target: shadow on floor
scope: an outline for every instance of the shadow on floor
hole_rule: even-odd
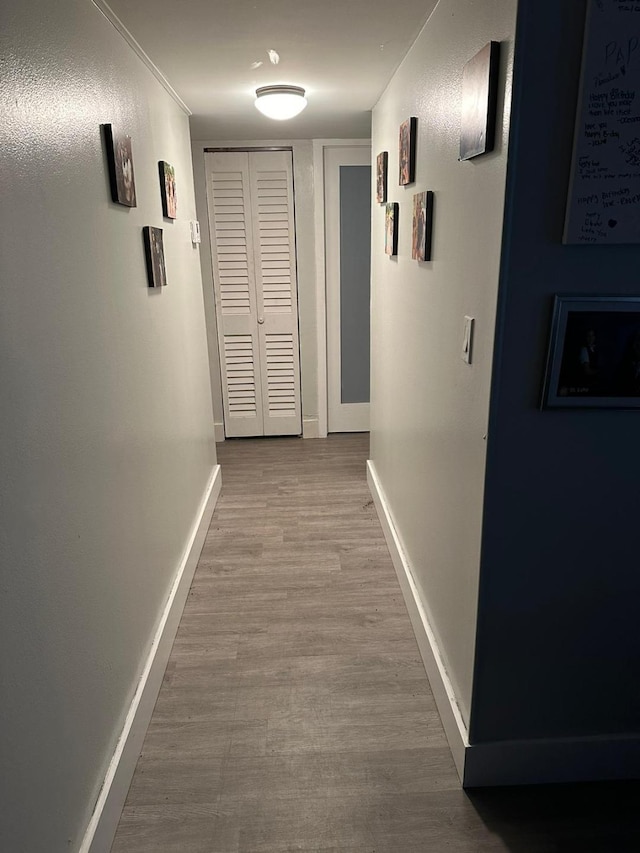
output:
[[[469,789],[465,792],[489,830],[500,837],[509,853],[640,853],[640,782],[611,783],[588,783],[577,785],[556,785]]]

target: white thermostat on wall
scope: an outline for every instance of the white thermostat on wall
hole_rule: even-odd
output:
[[[200,244],[201,242],[200,228],[199,221],[193,219],[190,223],[191,236],[191,240],[193,244]]]

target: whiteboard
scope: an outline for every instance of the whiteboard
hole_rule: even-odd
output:
[[[570,244],[618,244],[640,243],[640,2],[622,2],[618,0],[588,0],[580,91],[576,122],[573,157],[565,221],[564,242]]]

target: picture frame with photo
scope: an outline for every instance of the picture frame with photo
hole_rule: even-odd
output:
[[[177,218],[177,198],[176,191],[175,168],[165,161],[159,161],[158,164],[163,212],[164,217],[173,220]]]
[[[491,41],[464,65],[462,84],[462,104],[459,160],[464,161],[492,151],[495,145],[495,135],[500,49],[500,42]]]
[[[395,202],[388,202],[385,207],[385,253],[390,256],[396,256],[398,252],[398,232],[399,210],[399,204]]]
[[[109,174],[112,200],[121,205],[132,208],[137,206],[131,137],[117,129],[111,124],[105,124],[103,127]]]
[[[434,192],[430,191],[425,191],[413,195],[412,249],[412,258],[420,262],[431,261]]]
[[[400,124],[399,137],[399,182],[400,186],[405,186],[415,182],[417,121],[417,117],[411,117]]]
[[[167,285],[166,269],[163,241],[163,229],[151,226],[144,226],[143,233],[148,283],[149,288],[160,288]]]
[[[611,297],[607,296],[571,296],[557,295],[555,298],[541,408],[585,408],[640,409],[640,296]]]
[[[387,199],[388,169],[388,152],[384,151],[377,155],[376,164],[376,202],[380,204],[386,203]]]

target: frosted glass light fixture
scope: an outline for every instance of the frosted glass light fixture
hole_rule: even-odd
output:
[[[277,120],[285,120],[290,119],[301,113],[307,104],[304,89],[298,86],[286,85],[273,85],[257,88],[256,93],[255,107],[267,117]]]

